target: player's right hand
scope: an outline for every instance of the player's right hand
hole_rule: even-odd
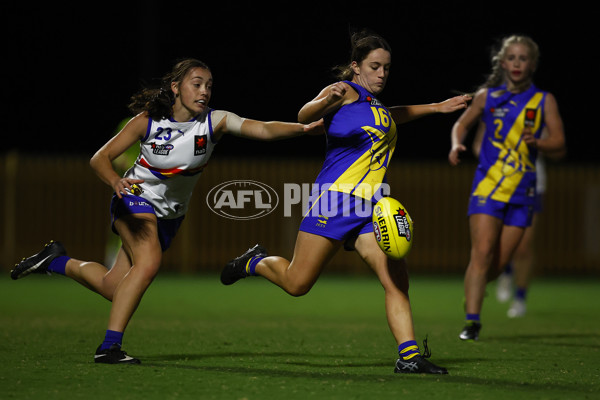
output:
[[[347,91],[348,85],[343,82],[338,82],[331,85],[329,89],[329,93],[327,95],[326,99],[329,104],[333,104],[341,100],[345,95]]]
[[[122,198],[122,195],[127,193],[126,189],[130,191],[132,190],[132,185],[135,184],[143,183],[145,181],[142,179],[121,178],[113,184],[113,188],[118,198]]]
[[[448,158],[449,161],[452,166],[457,166],[460,162],[459,154],[465,151],[466,151],[466,147],[462,144],[459,144],[452,147],[449,153]]]

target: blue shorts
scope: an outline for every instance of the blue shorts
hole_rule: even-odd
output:
[[[114,225],[115,221],[124,215],[147,213],[155,214],[155,211],[151,204],[141,197],[129,194],[125,195],[120,199],[113,193],[110,207],[110,211],[112,220],[111,227],[113,232],[118,235]],[[176,234],[185,216],[182,216],[174,219],[157,219],[157,229],[162,251],[166,251],[170,246],[172,241]]]
[[[330,238],[336,240],[345,240],[354,238],[364,233],[373,232],[372,215],[372,210],[375,204],[371,201],[345,193],[333,191],[326,191],[314,203],[309,203],[307,210],[298,230]]]
[[[471,196],[469,201],[468,216],[475,214],[485,214],[501,219],[504,225],[521,227],[525,228],[531,225],[534,209],[533,205],[512,204],[498,201],[487,198],[482,200],[479,196]]]

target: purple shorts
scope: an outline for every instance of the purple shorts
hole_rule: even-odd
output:
[[[320,196],[314,203],[309,204],[309,209],[306,213],[301,223],[299,230],[307,232],[337,240],[344,240],[351,239],[365,233],[373,232],[372,215],[373,202],[355,196],[340,192],[332,191],[328,191]]]
[[[113,193],[110,207],[110,211],[112,220],[111,226],[114,233],[119,235],[114,226],[114,222],[123,215],[127,215],[143,213],[150,213],[155,214],[155,211],[151,204],[141,197],[129,194],[125,195],[120,199]],[[183,216],[173,219],[157,219],[157,225],[158,235],[162,251],[166,251],[170,246],[172,241],[176,234],[185,216]]]
[[[487,198],[482,200],[479,196],[471,196],[469,201],[468,216],[475,214],[486,214],[498,218],[503,221],[504,225],[521,227],[525,228],[531,225],[534,209],[533,205],[512,204],[498,201]]]

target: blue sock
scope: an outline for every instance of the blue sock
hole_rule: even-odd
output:
[[[510,262],[505,266],[504,271],[505,273],[511,275],[513,271],[513,267],[512,262]]]
[[[466,321],[469,322],[475,322],[479,323],[480,321],[480,314],[466,314]]]
[[[255,271],[256,265],[265,257],[257,257],[259,256],[255,257],[250,260],[249,261],[246,267],[246,271],[250,276],[254,276],[256,275]]]
[[[122,344],[123,332],[114,331],[110,330],[108,330],[107,329],[105,338],[103,343],[101,344],[100,349],[103,350],[110,348],[111,345],[116,344],[117,344],[120,348]]]
[[[413,357],[420,354],[420,352],[416,341],[415,340],[411,340],[403,343],[399,345],[398,350],[400,356],[404,360],[408,360]]]
[[[523,288],[519,287],[516,290],[515,295],[515,299],[522,300],[524,301],[526,298],[527,292],[527,288]]]
[[[63,275],[65,275],[66,264],[71,258],[72,257],[64,256],[59,256],[57,257],[51,261],[47,269],[48,271],[56,273]]]

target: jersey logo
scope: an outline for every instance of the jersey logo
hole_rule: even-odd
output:
[[[525,121],[524,123],[525,127],[529,127],[532,128],[535,126],[535,122],[537,114],[537,109],[533,108],[527,108],[524,115],[525,117]]]
[[[153,141],[150,145],[152,149],[153,154],[158,155],[167,156],[174,147],[172,144],[166,144],[162,145],[154,143]]]
[[[383,104],[378,100],[377,99],[367,95],[366,100],[370,105],[375,106],[383,106]]]
[[[504,118],[506,115],[510,110],[507,108],[495,108],[493,107],[489,110],[493,117],[500,118]]]
[[[200,136],[196,135],[194,139],[194,154],[195,156],[200,155],[202,155],[206,153],[207,143],[207,136],[205,135]]]

